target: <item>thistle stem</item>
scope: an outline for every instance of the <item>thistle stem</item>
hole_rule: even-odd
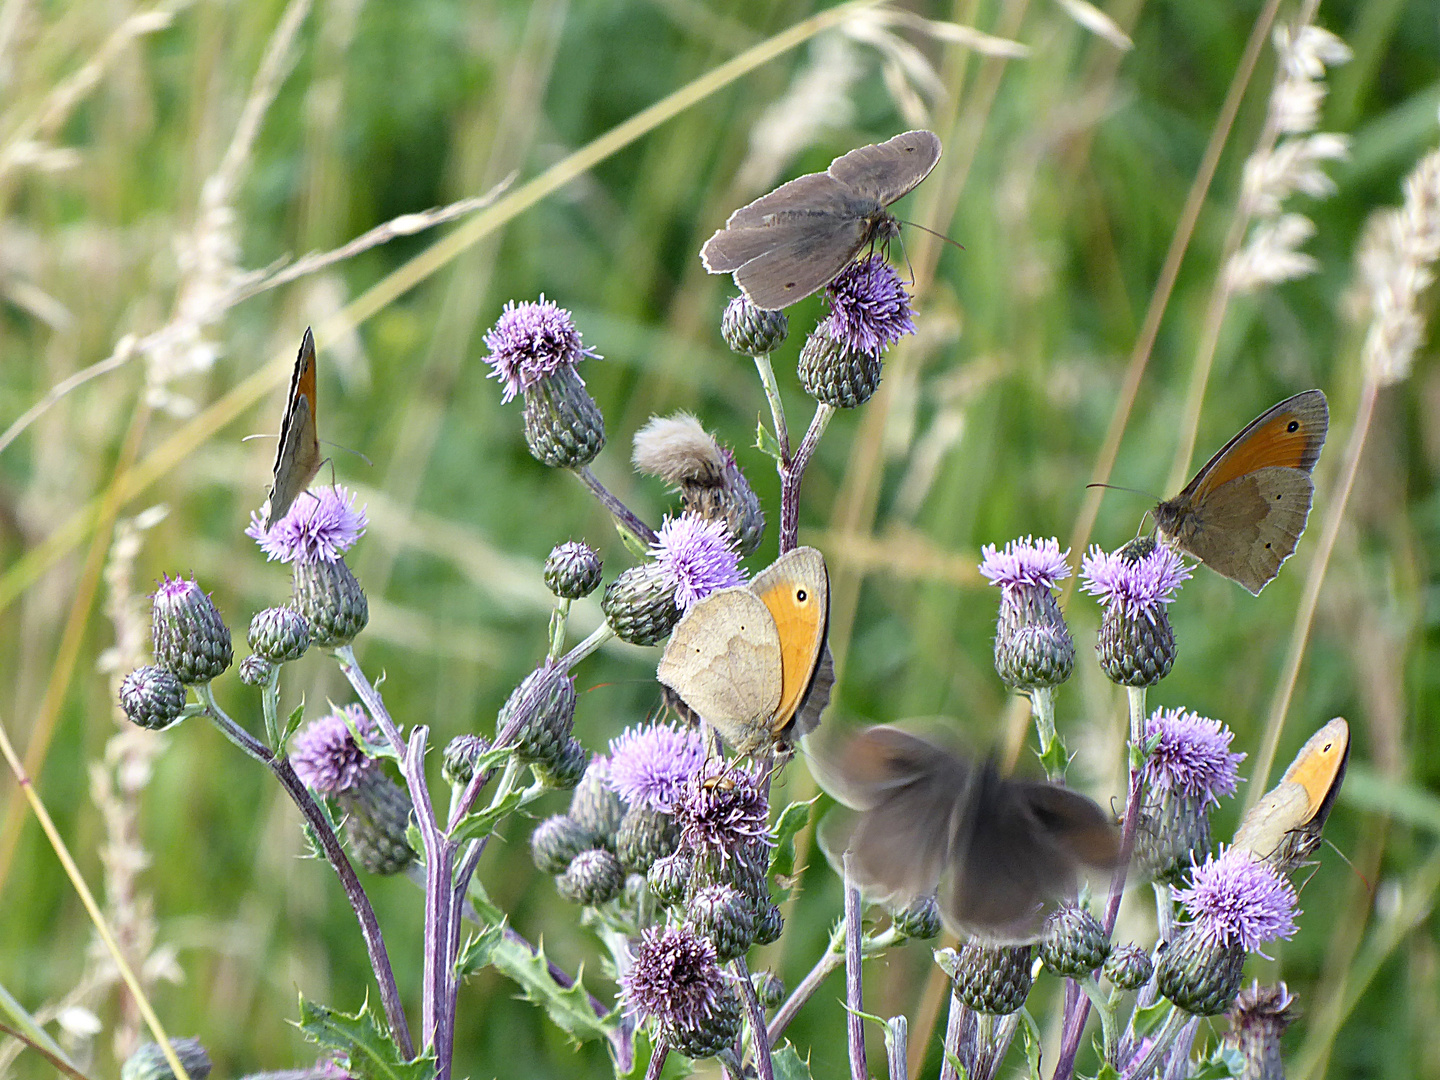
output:
[[[850,857],[847,852],[843,860],[844,875],[845,947],[847,1021],[847,1037],[852,1080],[868,1080],[862,1013],[863,1005],[861,957],[860,896],[850,871]]]
[[[587,487],[610,513],[620,528],[636,538],[642,545],[649,547],[656,542],[656,533],[631,511],[598,480],[588,466],[581,466],[570,471]]]
[[[765,354],[754,358],[755,365],[770,407],[776,441],[780,451],[780,461],[782,468],[790,463],[790,448],[787,424],[783,404],[769,355]]]
[[[798,541],[798,511],[800,488],[804,472],[836,410],[833,406],[822,403],[818,403],[810,425],[792,459],[787,462],[783,461],[778,465],[781,482],[781,519],[779,541],[779,550],[782,554],[794,548]]]

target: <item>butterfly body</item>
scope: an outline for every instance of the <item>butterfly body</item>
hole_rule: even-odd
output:
[[[1281,402],[1247,425],[1206,463],[1177,497],[1159,503],[1152,512],[1161,538],[1257,595],[1294,551],[1311,510],[1314,488],[1311,476],[1328,431],[1328,406],[1323,392],[1312,389]]]
[[[738,285],[758,308],[776,310],[796,302],[828,284],[866,245],[886,242],[898,234],[899,222],[885,209],[920,183],[941,156],[939,138],[929,131],[911,131],[882,143],[861,147],[835,159],[825,173],[808,174],[791,181],[736,211],[702,248],[701,259],[710,273],[732,273]]]
[[[272,488],[260,515],[266,530],[282,518],[318,473],[321,463],[316,414],[316,354],[311,330],[306,328],[293,370],[273,468]]]
[[[754,754],[776,743],[783,747],[815,726],[828,698],[835,677],[826,639],[828,628],[828,576],[823,557],[813,548],[801,547],[785,554],[747,585],[716,591],[696,602],[676,627],[657,668],[657,679],[698,715],[711,723],[736,753]]]

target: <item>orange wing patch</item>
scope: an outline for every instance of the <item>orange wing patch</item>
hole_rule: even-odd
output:
[[[1302,785],[1308,798],[1307,810],[1302,824],[1311,820],[1319,810],[1329,794],[1347,758],[1349,733],[1347,723],[1342,719],[1338,718],[1328,723],[1307,742],[1283,777],[1282,782],[1293,782]]]
[[[1328,408],[1322,392],[1308,391],[1279,404],[1251,423],[1208,462],[1192,483],[1191,497],[1199,497],[1229,482],[1266,467],[1288,467],[1310,472],[1317,460],[1328,430]]]
[[[771,722],[772,731],[779,732],[790,722],[812,677],[824,643],[826,613],[821,596],[800,581],[783,579],[758,595],[775,620],[780,637],[782,658],[782,687],[780,703]]]

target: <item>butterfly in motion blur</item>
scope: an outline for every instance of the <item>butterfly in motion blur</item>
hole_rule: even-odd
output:
[[[1288,398],[1256,418],[1221,448],[1175,498],[1160,502],[1152,511],[1161,539],[1257,595],[1278,574],[1281,564],[1294,552],[1312,506],[1314,487],[1311,475],[1328,432],[1328,405],[1324,394],[1316,388]]]
[[[813,772],[825,791],[854,813],[832,812],[822,825],[821,844],[838,870],[847,854],[852,878],[868,898],[900,907],[937,891],[941,915],[948,930],[1000,942],[1026,942],[1038,937],[1053,902],[1074,896],[1085,871],[1113,871],[1120,863],[1120,833],[1108,812],[1082,794],[1054,783],[1002,778],[992,761],[973,761],[938,740],[887,724],[859,731],[835,751],[809,743],[806,751]]]
[[[306,328],[293,370],[273,468],[273,479],[268,498],[260,514],[263,527],[268,530],[287,513],[300,494],[305,491],[318,472],[322,461],[320,452],[316,414],[316,354],[311,330]]]
[[[942,154],[939,138],[932,132],[915,129],[884,142],[861,147],[834,159],[826,171],[800,176],[735,211],[702,248],[701,260],[709,273],[732,273],[738,286],[758,309],[779,310],[825,287],[867,244],[884,243],[899,233],[899,222],[885,209],[916,187],[932,170]]]

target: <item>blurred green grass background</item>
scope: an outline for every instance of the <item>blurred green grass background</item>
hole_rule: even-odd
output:
[[[752,443],[764,399],[752,369],[719,341],[719,314],[734,285],[704,274],[695,253],[735,205],[848,149],[923,124],[940,133],[946,156],[900,212],[963,243],[956,251],[908,229],[922,332],[890,354],[881,395],[832,424],[804,484],[800,534],[830,559],[840,685],[827,724],[949,715],[982,747],[1000,741],[1013,708],[990,665],[995,596],[973,572],[980,546],[1027,534],[1071,538],[1167,246],[1262,4],[1119,0],[1102,6],[1135,42],[1127,52],[1080,27],[1058,2],[967,0],[914,10],[1025,43],[1027,59],[987,58],[909,30],[893,31],[932,66],[935,95],[900,90],[875,46],[833,28],[686,107],[353,322],[344,305],[463,225],[412,235],[227,309],[188,344],[214,346],[214,364],[169,377],[139,357],[77,388],[0,453],[0,721],[19,748],[40,754],[34,781],[89,880],[133,931],[130,958],[151,964],[151,996],[171,1034],[199,1034],[224,1076],[313,1060],[294,1026],[296,992],[354,1010],[371,984],[353,918],[327,869],[305,859],[295,811],[263,773],[202,722],[121,740],[113,687],[149,646],[145,594],[162,572],[194,572],[241,636],[252,612],[286,598],[289,578],[240,533],[267,485],[273,444],[241,437],[277,429],[280,387],[304,325],[322,326],[319,417],[337,478],[359,489],[373,525],[350,561],[371,597],[372,621],[356,648],[401,722],[431,724],[437,745],[464,731],[492,732],[497,706],[545,650],[548,603],[538,568],[554,543],[583,538],[601,549],[609,577],[631,563],[602,511],[572,479],[534,463],[483,362],[482,336],[506,300],[545,296],[573,310],[588,344],[605,355],[582,369],[610,430],[596,473],[640,514],[658,523],[667,495],[628,470],[629,437],[651,414],[689,408],[734,448],[775,521],[779,485]],[[388,219],[482,192],[515,171],[518,186],[723,62],[820,10],[807,0],[623,0],[315,5],[299,26],[289,69],[236,171],[226,220],[202,215],[204,182],[219,168],[285,5],[166,4],[169,25],[135,28],[143,7],[0,4],[0,425],[7,426],[63,379],[112,354],[123,337],[182,322],[197,288],[292,254],[334,247]],[[1301,894],[1301,933],[1246,974],[1287,980],[1305,1014],[1284,1042],[1296,1076],[1440,1077],[1440,939],[1429,912],[1437,884],[1437,546],[1440,542],[1440,378],[1429,333],[1412,377],[1382,393],[1280,745],[1277,768],[1331,715],[1352,721],[1352,777],[1326,832],[1354,868],[1329,851]],[[1361,390],[1360,328],[1345,317],[1365,217],[1400,200],[1400,181],[1438,139],[1440,16],[1431,0],[1328,0],[1317,15],[1356,55],[1331,73],[1321,127],[1353,138],[1330,198],[1293,200],[1315,223],[1317,274],[1234,301],[1224,322],[1203,403],[1195,462],[1273,401],[1313,385],[1329,394],[1333,419],[1309,533],[1261,599],[1203,570],[1172,609],[1181,660],[1150,700],[1224,719],[1253,763]],[[1244,163],[1260,132],[1275,63],[1268,44],[1242,102],[1121,440],[1113,482],[1163,492]],[[89,919],[6,772],[0,780],[0,983],[32,1010],[64,999],[96,971]],[[608,1076],[607,1059],[592,1043],[579,1054],[501,979],[473,981],[460,1003],[457,1076]],[[486,855],[480,875],[519,928],[608,997],[595,945],[526,854],[527,824],[515,821]],[[1058,703],[1078,780],[1103,799],[1121,792],[1123,701],[1088,662],[1098,611],[1079,597],[1068,606],[1082,661]],[[596,748],[658,707],[654,651],[615,646],[580,667],[577,735]],[[814,961],[840,905],[834,874],[814,857],[781,945],[763,954],[792,986]],[[407,881],[373,884],[402,989],[419,1013],[419,894]],[[820,1077],[844,1069],[842,987],[836,978],[789,1029]],[[923,1012],[930,950],[912,944],[869,971],[872,1012]],[[185,453],[147,457],[201,410],[265,369],[267,393]],[[112,1076],[136,1029],[133,1005],[114,991],[78,997],[101,1018],[90,1074]],[[286,671],[286,706],[350,700],[334,665],[315,654]],[[792,338],[775,358],[795,430],[809,419],[792,361],[821,307],[814,298],[791,310]],[[1111,548],[1132,535],[1149,501],[1107,492],[1092,537]],[[220,702],[258,731],[256,700],[230,673],[217,686]],[[159,503],[169,512],[116,557],[116,526]],[[153,482],[139,491],[115,485],[123,468],[154,459]],[[1050,1016],[1058,987],[1044,979],[1030,1008]],[[182,238],[198,236],[207,262],[178,258]],[[1216,814],[1217,837],[1232,831],[1239,801]],[[780,793],[812,790],[798,762]],[[599,619],[593,601],[576,607],[582,633]],[[1145,934],[1144,902],[1121,930]],[[15,1076],[50,1074],[25,1054]],[[774,557],[773,529],[750,569]],[[97,800],[101,775],[122,790]]]

